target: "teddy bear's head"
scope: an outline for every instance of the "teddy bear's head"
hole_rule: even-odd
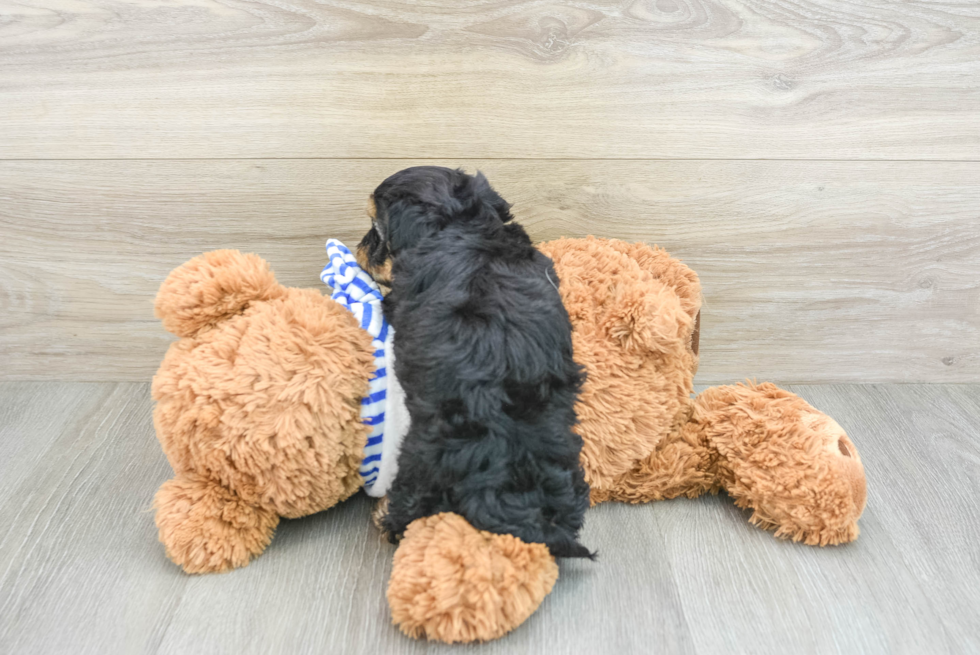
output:
[[[230,250],[218,250],[194,258],[171,273],[159,290],[154,309],[166,328],[181,339],[171,345],[153,381],[154,421],[159,441],[179,480],[204,480],[242,506],[287,517],[304,516],[327,508],[353,494],[363,483],[358,471],[369,429],[360,419],[360,403],[374,369],[371,339],[348,310],[315,290],[282,287],[261,257]],[[224,509],[212,508],[233,524],[253,521],[248,511],[233,518],[223,495]],[[170,493],[191,493],[177,486]]]
[[[589,373],[576,408],[579,420],[578,431],[585,437],[581,458],[595,500],[602,497],[603,490],[614,484],[615,479],[653,451],[687,408],[698,361],[692,339],[701,301],[698,276],[663,250],[645,245],[590,237],[586,239],[561,239],[540,245],[541,251],[553,259],[560,282],[560,292],[573,326],[575,358]]]

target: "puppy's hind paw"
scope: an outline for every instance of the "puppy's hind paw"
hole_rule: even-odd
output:
[[[372,511],[371,516],[372,524],[381,532],[382,536],[385,540],[389,540],[389,535],[387,529],[385,528],[384,521],[388,513],[389,500],[387,496],[383,496],[377,500]]]

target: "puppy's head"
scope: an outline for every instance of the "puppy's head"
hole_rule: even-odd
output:
[[[433,166],[419,166],[405,169],[391,176],[380,184],[369,199],[368,212],[373,225],[357,247],[357,258],[360,265],[382,283],[390,284],[391,262],[400,252],[410,249],[423,239],[436,233],[454,223],[467,222],[478,224],[510,221],[510,204],[494,191],[482,172],[472,176],[458,170]]]

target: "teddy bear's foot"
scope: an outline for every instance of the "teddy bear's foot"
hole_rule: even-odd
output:
[[[414,521],[408,527],[395,555],[387,595],[394,622],[406,635],[449,643],[483,641],[500,637],[517,627],[533,613],[551,590],[558,576],[558,566],[545,545],[534,543],[526,543],[511,535],[500,535],[478,530],[457,514],[443,513]]]
[[[866,485],[864,471],[857,449],[837,423],[795,395],[768,383],[709,388],[695,399],[704,415],[704,433],[709,445],[718,452],[717,468],[719,480],[739,507],[752,509],[751,523],[775,532],[775,536],[814,545],[832,545],[853,541],[859,535],[858,520],[866,503]]]
[[[231,491],[214,481],[195,475],[183,475],[164,483],[157,492],[154,502],[160,541],[165,545],[167,556],[189,573],[221,572],[246,565],[252,558],[261,554],[270,542],[280,519],[275,512],[248,504]]]
[[[631,503],[644,503],[680,497],[695,498],[706,493],[717,493],[720,488],[717,472],[717,453],[707,445],[704,435],[704,424],[693,402],[679,418],[676,428],[662,438],[657,447],[644,458],[635,462],[632,469],[620,475],[607,486],[592,485],[590,499],[593,505],[607,501],[615,501]]]

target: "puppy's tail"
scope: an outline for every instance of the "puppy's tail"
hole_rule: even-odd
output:
[[[552,555],[557,558],[587,558],[592,561],[595,561],[597,557],[597,552],[590,551],[584,546],[576,541],[569,540],[556,543],[548,543],[547,545]]]

